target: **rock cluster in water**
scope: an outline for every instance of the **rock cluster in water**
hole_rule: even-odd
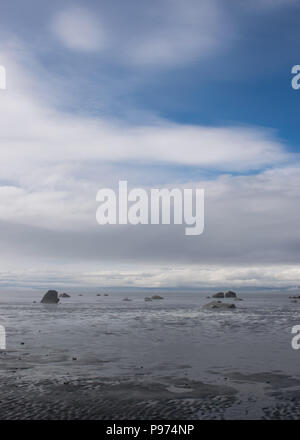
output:
[[[237,294],[235,292],[231,291],[227,291],[226,293],[222,292],[218,292],[218,293],[212,295],[213,298],[237,298]]]
[[[224,292],[219,292],[217,293],[212,295],[213,298],[224,298],[225,296]]]

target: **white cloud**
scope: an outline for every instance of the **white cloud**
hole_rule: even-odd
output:
[[[82,221],[84,226],[94,221],[91,211],[98,185],[107,183],[100,178],[96,181],[87,177],[80,179],[73,176],[75,172],[80,176],[80,168],[98,165],[103,170],[105,163],[123,163],[122,176],[129,180],[126,163],[134,163],[138,166],[145,163],[188,165],[225,172],[254,170],[290,159],[280,142],[267,130],[243,127],[214,127],[192,126],[171,123],[162,120],[151,125],[144,124],[139,126],[127,125],[101,118],[82,117],[62,112],[54,108],[49,102],[46,95],[38,96],[33,91],[39,90],[37,78],[8,56],[5,63],[9,70],[10,82],[9,90],[2,94],[0,102],[1,157],[0,168],[0,196],[1,202],[0,219],[54,228],[66,228],[68,224],[79,227]]]
[[[10,79],[9,89],[2,94],[0,102],[1,159],[0,166],[0,201],[1,239],[3,268],[8,267],[10,258],[12,262],[11,276],[18,277],[18,267],[24,267],[24,253],[27,265],[39,266],[39,260],[47,262],[59,279],[89,284],[129,285],[159,287],[170,286],[220,286],[227,283],[232,286],[289,285],[299,284],[299,270],[292,265],[297,263],[298,242],[300,168],[296,161],[293,166],[281,163],[290,159],[283,146],[270,132],[262,129],[234,127],[223,128],[179,125],[161,121],[151,125],[135,126],[99,118],[88,118],[65,113],[52,106],[47,96],[37,96],[35,91],[40,89],[38,79],[15,60],[8,56],[5,62]],[[177,235],[174,228],[162,229],[149,227],[146,234],[140,229],[122,231],[118,228],[111,230],[100,230],[95,221],[96,204],[95,197],[98,188],[108,184],[109,164],[122,162],[121,171],[114,176],[115,180],[125,178],[130,181],[131,171],[128,162],[138,167],[150,162],[164,165],[167,173],[167,164],[192,165],[223,172],[246,171],[270,165],[279,167],[250,176],[238,176],[224,175],[208,181],[192,181],[185,184],[206,189],[206,231],[198,240],[188,241],[181,230]],[[140,271],[108,269],[104,271],[96,267],[95,261],[116,261],[118,260],[139,262],[145,266]],[[174,269],[153,268],[153,261],[174,263]],[[39,283],[47,274],[41,270],[27,281]],[[89,170],[99,165],[99,175],[93,177]],[[81,262],[75,271],[74,260]],[[153,185],[157,176],[153,172]]]
[[[9,180],[17,174],[21,180],[43,164],[68,164],[80,161],[136,162],[137,164],[146,161],[156,163],[191,165],[227,172],[252,170],[271,165],[290,159],[291,155],[286,153],[284,147],[269,130],[243,127],[211,127],[176,124],[161,119],[151,124],[144,123],[136,126],[102,118],[83,117],[58,110],[51,105],[47,96],[36,96],[39,81],[11,59],[7,57],[6,64],[10,76],[9,89],[2,94],[0,102],[0,128],[2,137],[0,171],[0,179]],[[48,94],[52,94],[51,83]]]
[[[96,19],[89,11],[83,8],[73,8],[64,10],[57,14],[54,18],[51,25],[52,30],[57,38],[69,49],[83,51],[93,51],[105,49],[107,42],[107,36],[102,23],[100,22],[99,18]]]
[[[99,286],[117,288],[121,287],[146,288],[175,288],[184,289],[189,288],[225,290],[230,289],[240,289],[249,288],[254,290],[262,287],[291,290],[299,290],[300,280],[300,268],[292,265],[282,265],[242,267],[230,267],[214,265],[207,266],[203,265],[162,267],[163,266],[143,266],[139,265],[134,270],[122,267],[113,270],[105,269],[93,271],[72,265],[62,269],[58,267],[52,270],[45,268],[28,268],[21,270],[8,270],[0,272],[0,284],[4,284],[8,287],[27,289],[40,287],[48,288],[52,286],[59,289],[70,288],[90,288],[99,290]]]

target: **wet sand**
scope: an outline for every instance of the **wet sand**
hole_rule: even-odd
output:
[[[163,301],[146,303],[140,295],[130,294],[131,302],[123,301],[124,295],[111,295],[107,298],[92,296],[69,298],[57,306],[48,308],[33,302],[37,297],[4,301],[0,305],[2,321],[7,330],[7,350],[0,352],[0,420],[82,420],[86,419],[107,420],[143,419],[147,420],[282,419],[300,419],[300,395],[299,352],[291,349],[291,326],[300,322],[299,308],[285,296],[244,296],[244,301],[233,311],[203,311],[203,304],[208,301],[204,295],[171,295]]]
[[[5,420],[137,420],[200,420],[261,419],[300,419],[300,402],[299,383],[296,388],[293,378],[273,374],[261,373],[255,378],[251,375],[245,375],[238,373],[233,373],[232,377],[238,376],[238,382],[234,379],[228,379],[229,385],[212,385],[197,381],[167,377],[163,377],[153,380],[125,378],[85,379],[69,380],[69,379],[29,381],[23,378],[9,379],[1,382],[0,419]],[[261,386],[264,394],[264,405],[268,396],[269,400],[268,406],[262,406],[259,396],[255,397],[245,397],[237,385],[240,381],[247,386],[255,384]],[[253,409],[257,409],[255,417]]]

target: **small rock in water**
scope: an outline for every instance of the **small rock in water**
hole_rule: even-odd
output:
[[[105,297],[106,295],[106,297],[110,295],[106,294],[104,294]]]
[[[153,300],[149,297],[145,297],[144,299],[146,302],[151,301]]]
[[[232,304],[224,303],[220,301],[213,301],[203,306],[205,309],[212,310],[221,310],[234,309],[236,308],[235,304]]]
[[[158,295],[153,295],[151,298],[154,300],[160,300],[164,299],[162,296]]]
[[[56,290],[49,290],[44,296],[41,301],[41,303],[50,304],[56,304],[59,302],[58,293]]]
[[[67,293],[63,293],[59,295],[59,297],[66,298],[70,298],[70,294],[69,296]]]
[[[131,299],[127,297],[122,300],[124,301],[131,301]]]
[[[219,292],[217,293],[212,295],[213,298],[224,298],[225,297],[224,292]]]
[[[227,291],[225,294],[225,298],[236,298],[237,296],[235,292],[231,291]]]

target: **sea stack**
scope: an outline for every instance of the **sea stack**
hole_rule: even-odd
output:
[[[41,301],[41,303],[48,304],[56,304],[59,302],[58,293],[56,290],[49,290],[44,296]]]
[[[231,291],[227,291],[225,294],[225,298],[236,298],[237,296],[235,292]]]
[[[217,293],[212,295],[213,298],[224,298],[225,297],[224,292],[219,292]]]

